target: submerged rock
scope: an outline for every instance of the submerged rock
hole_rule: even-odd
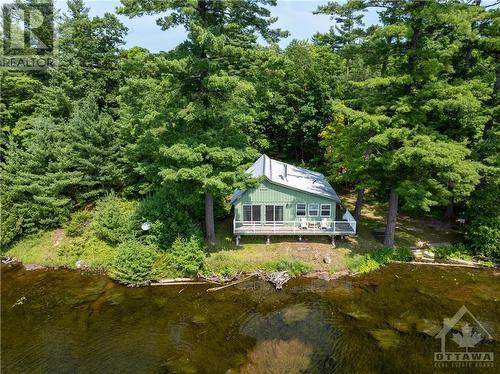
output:
[[[392,319],[392,318],[388,320],[388,324],[394,329],[400,332],[405,333],[410,333],[413,329],[412,325],[414,324],[411,322],[399,319]]]
[[[435,336],[441,329],[443,327],[441,323],[434,321],[426,319],[420,319],[420,320],[416,322],[416,330],[421,333],[425,334],[429,336]]]
[[[400,341],[398,334],[394,331],[390,329],[379,329],[370,331],[370,335],[377,340],[379,346],[383,349],[387,349],[395,347],[399,345]]]
[[[311,358],[313,350],[311,346],[297,339],[283,340],[274,339],[266,341],[259,342],[253,351],[249,354],[247,363],[238,370],[230,370],[229,373],[262,373],[289,374],[305,372],[309,367],[311,363]]]
[[[298,304],[293,306],[286,308],[282,311],[282,315],[284,320],[287,324],[291,324],[296,322],[305,320],[309,314],[310,310],[306,305],[302,304]]]

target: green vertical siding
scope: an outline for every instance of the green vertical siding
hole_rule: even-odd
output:
[[[284,221],[294,221],[297,219],[296,214],[296,203],[307,203],[305,204],[315,203],[319,204],[319,209],[321,204],[331,204],[331,217],[327,219],[335,220],[336,203],[334,200],[277,185],[273,184],[266,180],[260,186],[246,190],[240,198],[236,201],[234,206],[235,212],[235,219],[239,221],[243,220],[243,205],[248,204],[259,204],[263,205],[270,204],[282,204],[284,207]],[[318,216],[310,219],[321,220],[318,212]],[[262,214],[264,217],[264,207],[262,207]]]

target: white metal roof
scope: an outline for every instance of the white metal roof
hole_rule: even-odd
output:
[[[267,155],[263,154],[246,172],[256,178],[264,176],[271,182],[283,186],[317,195],[335,200],[340,203],[340,200],[336,193],[323,174],[271,159]],[[236,190],[231,200],[231,204],[240,197],[244,191]]]

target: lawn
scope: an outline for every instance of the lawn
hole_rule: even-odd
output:
[[[211,272],[221,275],[228,275],[240,272],[250,272],[258,269],[271,271],[284,267],[293,272],[307,271],[326,272],[332,275],[352,268],[368,255],[383,248],[382,244],[374,238],[371,230],[384,227],[385,206],[369,202],[364,207],[361,219],[358,223],[359,232],[357,236],[337,240],[335,249],[331,244],[329,237],[303,237],[303,241],[298,241],[297,237],[289,237],[275,236],[271,238],[271,244],[265,245],[265,236],[243,236],[240,247],[235,246],[232,230],[232,220],[230,216],[216,225],[217,245],[207,248],[206,272]],[[63,228],[30,236],[13,245],[6,254],[17,258],[26,264],[75,267],[77,261],[92,268],[108,268],[116,254],[116,248],[97,238],[90,228],[82,236],[74,238],[67,237]],[[459,239],[458,233],[446,224],[431,218],[399,215],[395,246],[402,248],[415,247],[418,241],[438,243],[453,243]],[[346,196],[344,202],[348,208],[353,208],[354,200],[353,196]]]
[[[328,272],[332,274],[346,270],[361,257],[375,250],[379,250],[384,247],[372,234],[372,229],[383,228],[385,224],[385,206],[370,202],[364,205],[361,218],[358,223],[358,235],[336,241],[336,248],[331,245],[329,237],[303,237],[303,241],[298,241],[297,237],[275,236],[271,238],[271,244],[265,245],[265,236],[243,236],[240,247],[235,246],[232,230],[232,221],[230,217],[218,223],[216,227],[217,243],[210,251],[207,261],[207,268],[217,273],[225,270],[230,272],[237,269],[241,271],[253,271],[269,261],[290,260],[301,261],[314,271]],[[412,217],[408,215],[401,214],[398,218],[396,238],[396,247],[407,248],[415,247],[418,241],[434,243],[452,243],[458,241],[459,233],[447,224],[432,218],[422,217]],[[354,206],[354,197],[349,195],[344,198],[344,204],[352,210]]]

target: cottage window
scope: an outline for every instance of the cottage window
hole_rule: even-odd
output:
[[[248,223],[253,222],[260,222],[261,220],[261,206],[259,205],[243,205],[243,221]]]
[[[261,220],[261,206],[259,205],[252,205],[252,221],[256,222],[260,222]]]
[[[311,203],[313,204],[309,204],[308,209],[308,214],[310,217],[314,217],[318,216],[318,213],[319,207],[317,203]]]
[[[266,205],[265,207],[266,223],[283,223],[283,206],[281,205]]]
[[[298,203],[296,206],[296,216],[299,217],[305,217],[306,215],[306,204],[304,203]]]
[[[329,204],[321,204],[321,217],[330,217],[331,215],[331,205]]]
[[[248,222],[252,221],[252,206],[250,205],[244,205],[243,208],[243,221]]]

